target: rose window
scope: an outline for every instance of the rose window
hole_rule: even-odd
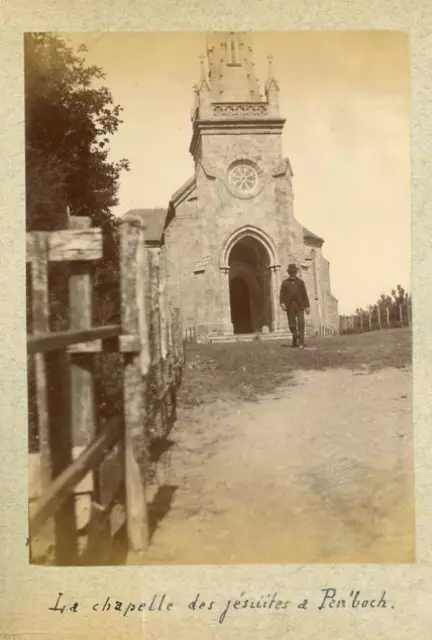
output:
[[[256,172],[253,167],[245,164],[241,164],[236,166],[230,171],[229,180],[232,187],[240,194],[248,194],[256,188],[258,181],[258,177]]]

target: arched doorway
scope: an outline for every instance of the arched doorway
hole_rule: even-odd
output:
[[[230,280],[230,298],[231,320],[235,334],[245,334],[250,333],[253,331],[251,319],[251,303],[249,289],[245,281],[240,277],[235,277]]]
[[[263,327],[272,328],[272,297],[271,288],[270,257],[266,247],[257,238],[250,235],[243,235],[232,247],[228,255],[230,302],[230,312],[234,333],[249,333],[262,331]]]

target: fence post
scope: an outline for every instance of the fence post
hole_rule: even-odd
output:
[[[176,349],[175,338],[173,334],[173,326],[172,311],[168,307],[166,303],[166,299],[165,297],[166,321],[166,333],[168,360],[168,369],[170,378],[168,382],[171,384],[172,375],[173,369],[173,365],[175,360],[176,354]]]
[[[167,317],[167,313],[165,295],[165,286],[161,261],[159,253],[157,259],[157,271],[158,275],[157,286],[157,290],[159,313],[159,329],[160,351],[160,378],[161,386],[159,393],[161,396],[161,403],[160,408],[162,419],[162,428],[164,433],[168,422],[168,403],[169,373],[170,369],[169,360],[170,353],[169,336],[169,323]]]
[[[149,529],[146,484],[148,476],[149,456],[148,428],[146,410],[147,380],[150,362],[149,353],[148,319],[146,311],[146,292],[148,288],[148,265],[142,220],[133,216],[127,216],[121,220],[121,320],[123,333],[138,337],[140,350],[124,354],[124,381],[125,463],[126,511],[128,542],[130,551],[141,552],[147,550],[149,539]]]
[[[71,378],[73,458],[77,457],[85,447],[89,445],[95,436],[97,420],[95,402],[94,379],[94,355],[90,353],[74,353],[71,348]],[[92,327],[92,308],[93,304],[92,293],[92,263],[80,261],[70,263],[69,290],[70,329],[86,329]],[[82,530],[88,522],[91,511],[92,496],[95,486],[95,474],[90,472],[76,488],[75,492],[76,500],[75,504],[78,528]],[[72,216],[69,221],[69,228],[74,229],[83,229],[91,227],[91,218]]]
[[[372,314],[370,308],[369,310],[368,317],[369,329],[371,332],[372,328]]]
[[[403,311],[402,304],[399,304],[399,313],[400,325],[402,328],[403,324]]]
[[[377,308],[378,324],[380,331],[382,328],[381,319],[381,315],[380,306],[378,303]]]
[[[410,299],[408,294],[406,294],[406,301],[407,313],[407,317],[408,327],[412,328],[411,327],[412,323],[412,318],[411,314],[412,312],[410,303]]]
[[[175,331],[176,352],[176,381],[181,377],[181,372],[184,365],[185,357],[185,342],[183,338],[183,329],[180,311],[179,308],[173,308],[173,320]]]
[[[32,318],[33,332],[47,333],[50,328],[49,317],[48,266],[48,252],[47,235],[43,232],[34,232],[32,236],[33,250],[32,260],[30,264],[31,274],[32,308]],[[41,476],[41,488],[42,492],[48,488],[52,480],[52,469],[50,435],[50,427],[48,409],[48,398],[47,375],[45,359],[43,354],[34,354],[38,435],[40,472]],[[44,528],[44,535],[48,541],[48,545],[55,549],[55,541],[54,520],[49,519]]]
[[[154,401],[156,406],[156,410],[154,415],[155,419],[152,432],[162,434],[164,430],[166,422],[166,417],[164,391],[164,367],[165,363],[164,356],[166,344],[164,339],[162,302],[160,278],[160,270],[159,257],[157,253],[150,249],[148,253],[149,257],[149,279],[147,287],[149,291],[148,299],[151,300],[151,308],[149,312],[149,316],[151,325],[152,345],[152,380],[155,385],[155,394]]]
[[[390,327],[390,311],[388,305],[386,308],[386,320],[388,328]]]
[[[72,463],[71,386],[69,359],[66,351],[52,351],[45,355],[47,378],[47,383],[50,389],[48,397],[48,410],[50,430],[50,441],[52,456],[52,477],[55,478],[59,475]],[[55,516],[56,564],[61,565],[76,565],[78,555],[76,529],[76,519],[74,497],[72,496],[58,511]]]

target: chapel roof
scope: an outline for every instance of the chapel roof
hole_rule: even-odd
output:
[[[314,240],[321,243],[321,245],[324,241],[323,238],[322,238],[311,231],[305,227],[303,227],[303,235],[304,239]]]
[[[178,188],[176,192],[170,197],[170,202],[177,204],[184,196],[188,195],[192,191],[196,184],[196,180],[195,176],[192,176]]]
[[[164,229],[167,215],[167,210],[163,208],[153,208],[149,209],[131,209],[124,216],[132,215],[136,216],[137,214],[142,220],[145,227],[145,234],[146,242],[155,243],[160,243]],[[323,239],[305,227],[303,227],[303,236],[305,240],[313,240],[317,242],[323,243]],[[173,200],[193,185],[193,179],[190,179],[172,196],[171,200]]]
[[[151,243],[160,243],[164,229],[167,212],[167,210],[163,208],[153,208],[149,209],[130,209],[124,216],[139,216],[144,224],[145,241]]]

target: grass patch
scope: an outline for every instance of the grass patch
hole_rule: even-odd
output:
[[[349,370],[364,370],[375,371],[387,368],[404,368],[411,365],[412,357],[412,334],[410,329],[392,329],[360,334],[311,339],[308,344],[314,349],[304,351],[292,349],[283,342],[263,342],[257,341],[244,343],[189,344],[186,353],[186,365],[182,386],[179,393],[179,404],[184,407],[191,407],[225,397],[245,401],[254,401],[264,394],[273,392],[276,388],[292,380],[295,372],[299,370],[312,371],[322,371],[332,368],[345,368]]]
[[[390,329],[361,334],[311,339],[308,344],[315,349],[302,351],[292,349],[283,342],[262,342],[258,341],[228,344],[189,344],[186,353],[186,364],[182,383],[178,395],[178,407],[186,409],[216,400],[255,401],[262,395],[273,392],[279,387],[292,381],[296,370],[321,371],[331,368],[344,368],[351,370],[367,369],[373,371],[389,367],[404,368],[412,363],[412,335],[410,329]],[[120,354],[105,354],[96,357],[95,367],[98,402],[98,411],[102,425],[109,418],[122,412],[122,366]],[[29,379],[29,444],[30,452],[38,451],[37,424],[34,382],[32,374]],[[29,367],[32,372],[32,363],[29,359]]]

